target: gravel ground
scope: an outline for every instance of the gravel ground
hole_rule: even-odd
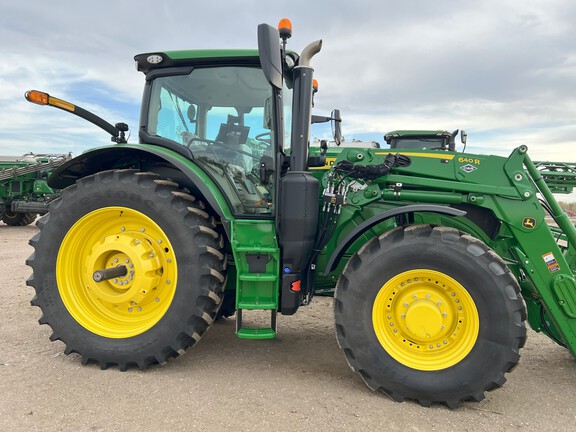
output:
[[[155,366],[144,372],[132,370],[123,373],[115,369],[102,371],[95,365],[82,366],[78,355],[64,356],[61,342],[49,342],[50,327],[38,325],[40,310],[29,305],[34,291],[24,283],[31,271],[24,262],[33,249],[26,243],[37,231],[37,227],[8,227],[0,223],[0,431],[14,432],[21,431],[182,431],[205,430],[276,431],[364,431],[375,430],[398,431],[576,431],[576,363],[567,350],[556,345],[545,337],[531,331],[519,365],[508,377],[505,387],[489,393],[481,403],[467,403],[455,411],[439,406],[424,408],[413,402],[398,403],[368,389],[358,375],[350,370],[336,342],[332,314],[332,299],[317,297],[311,306],[302,309],[293,317],[279,316],[279,338],[268,341],[238,340],[234,334],[234,321],[229,319],[217,322],[196,347],[164,366]]]

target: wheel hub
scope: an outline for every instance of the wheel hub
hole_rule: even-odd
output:
[[[470,352],[476,342],[479,326],[479,319],[477,310],[473,300],[463,286],[453,278],[438,271],[420,269],[407,271],[399,274],[385,283],[378,293],[374,302],[372,315],[375,334],[384,349],[395,359],[409,367],[424,370],[435,370],[447,368],[459,362]]]
[[[159,280],[158,274],[162,264],[157,257],[154,249],[147,239],[137,234],[129,233],[108,235],[102,243],[95,244],[89,253],[87,273],[92,273],[100,268],[112,268],[121,264],[126,266],[128,270],[126,275],[98,283],[91,283],[89,288],[93,296],[99,300],[119,305],[128,302],[133,305],[149,301],[149,297]]]
[[[423,340],[429,339],[435,337],[444,327],[442,317],[442,313],[438,306],[431,301],[422,299],[414,302],[407,307],[405,322],[406,330],[412,334],[416,339]]]

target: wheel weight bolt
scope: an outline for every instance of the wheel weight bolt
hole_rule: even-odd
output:
[[[93,273],[93,280],[96,282],[100,282],[114,278],[124,276],[128,273],[127,267],[123,265],[118,265],[120,266],[105,269],[98,270]]]

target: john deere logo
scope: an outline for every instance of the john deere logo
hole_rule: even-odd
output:
[[[522,224],[524,228],[533,229],[535,228],[536,224],[536,220],[533,218],[529,217],[525,217],[523,220]]]

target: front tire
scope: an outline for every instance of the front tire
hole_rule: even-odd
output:
[[[450,228],[424,225],[394,229],[369,242],[351,258],[337,283],[334,308],[338,343],[343,350],[350,366],[359,373],[370,388],[388,393],[395,400],[413,399],[426,407],[435,402],[455,407],[465,400],[483,400],[484,392],[501,386],[505,381],[504,375],[518,363],[520,348],[526,343],[525,308],[519,293],[519,286],[501,259],[481,241]]]
[[[197,342],[213,322],[221,302],[225,271],[222,238],[215,230],[214,218],[207,212],[203,203],[171,181],[162,179],[155,174],[123,170],[103,172],[82,179],[62,193],[62,197],[51,204],[49,213],[38,222],[39,232],[29,243],[36,249],[27,262],[34,272],[27,283],[37,291],[32,303],[43,311],[40,324],[47,324],[54,330],[50,340],[61,340],[66,344],[65,354],[80,353],[83,363],[94,361],[104,368],[116,363],[123,371],[131,364],[143,369],[154,363],[164,363],[171,357],[175,357]],[[97,282],[92,278],[96,271],[120,266],[126,266],[126,275]]]

